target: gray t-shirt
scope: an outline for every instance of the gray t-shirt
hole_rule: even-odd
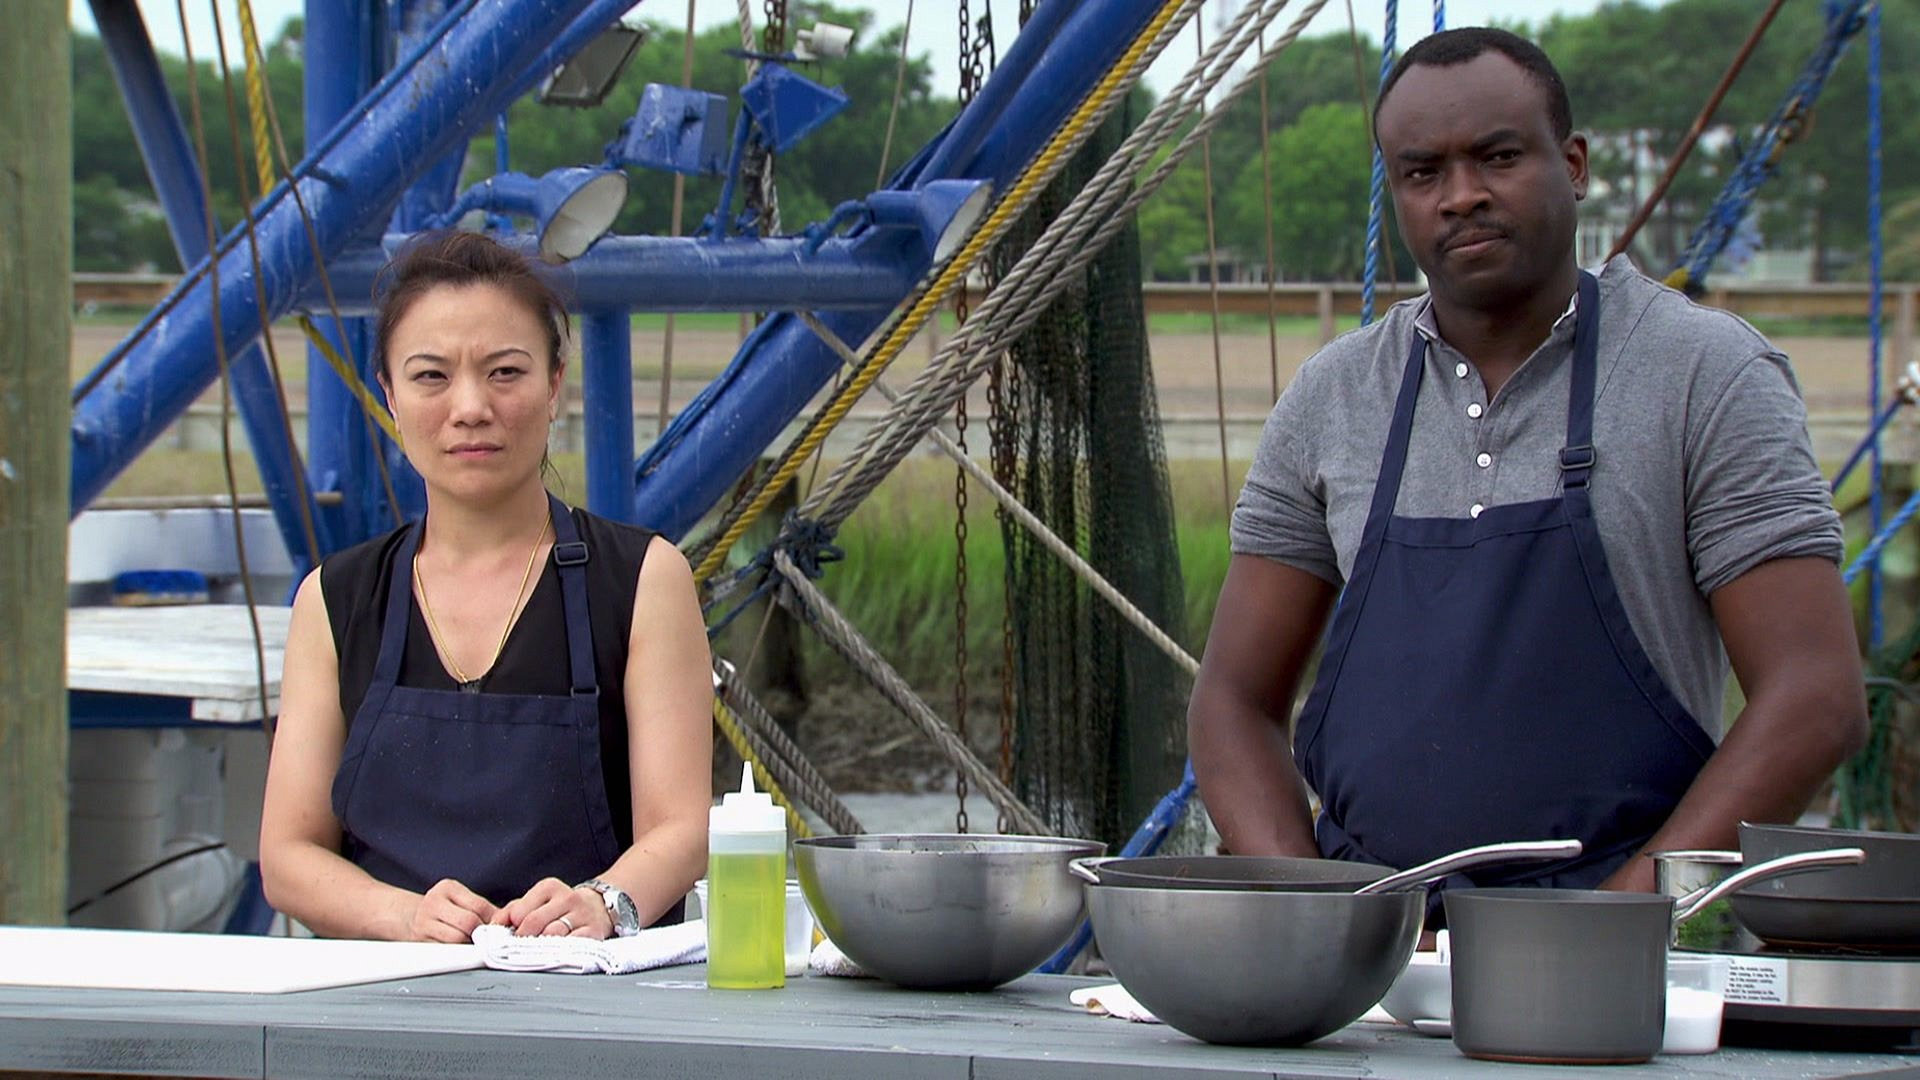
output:
[[[1592,501],[1610,567],[1632,626],[1665,683],[1709,733],[1718,737],[1728,662],[1706,597],[1763,561],[1794,556],[1843,557],[1841,528],[1810,447],[1804,404],[1786,358],[1737,316],[1697,305],[1616,259],[1601,271]],[[1336,339],[1307,361],[1274,407],[1231,522],[1231,550],[1275,559],[1340,585],[1352,571],[1413,334],[1430,342],[1395,513],[1408,517],[1466,517],[1486,507],[1554,497],[1560,481],[1558,453],[1564,444],[1574,319],[1566,316],[1491,402],[1474,365],[1440,338],[1425,297],[1395,304],[1380,321]]]

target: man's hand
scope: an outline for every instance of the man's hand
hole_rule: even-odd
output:
[[[411,913],[406,920],[409,940],[455,944],[470,944],[473,930],[495,918],[499,909],[486,899],[473,892],[460,882],[450,878],[439,881],[424,894],[413,900]]]

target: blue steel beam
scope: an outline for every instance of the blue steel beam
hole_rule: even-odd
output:
[[[634,453],[631,332],[629,313],[623,310],[601,311],[589,313],[581,319],[582,389],[586,450],[585,459],[587,509],[611,520],[629,521],[632,511],[630,471]]]
[[[432,163],[510,103],[511,82],[504,72],[524,71],[556,40],[579,32],[575,19],[604,12],[603,26],[631,6],[630,0],[473,0],[448,15],[415,63],[380,83],[348,123],[341,122],[296,172],[295,180],[311,214],[319,251],[310,246],[298,209],[282,183],[257,209],[267,311],[259,310],[250,265],[238,231],[229,234],[210,258],[219,258],[220,288],[216,297],[208,274],[190,271],[176,289],[104,362],[113,366],[113,378],[96,380],[74,406],[71,504],[77,512],[192,402],[215,378],[213,304],[219,303],[221,333],[231,353],[259,333],[266,320],[289,311],[318,258],[329,258],[386,217],[423,163]]]
[[[394,523],[384,509],[367,422],[353,393],[334,371],[319,346],[307,345],[309,478],[317,489],[340,492],[344,496],[333,513],[334,547],[352,546]],[[333,131],[341,119],[354,110],[379,75],[384,26],[382,0],[306,0],[302,48],[304,129],[312,146]],[[316,314],[314,322],[337,356],[350,358],[367,378],[370,329],[367,319],[333,319],[324,297],[305,306]]]
[[[189,268],[207,254],[209,217],[199,165],[167,86],[136,0],[90,0],[92,13],[119,88],[156,197],[162,207],[181,266]],[[310,551],[299,505],[302,495],[293,433],[288,426],[265,354],[257,344],[249,343],[229,357],[231,385],[279,532],[298,574],[327,549],[327,533],[314,503],[308,498],[306,512],[315,523],[317,551]]]
[[[808,255],[804,238],[708,242],[691,238],[605,237],[581,258],[559,265],[536,264],[537,271],[559,290],[573,311],[623,309],[664,312],[862,309],[885,313],[916,283],[924,257],[914,262],[915,240],[903,232],[897,244],[833,238]],[[372,283],[390,250],[408,239],[393,233],[382,247],[354,246],[329,263],[329,274],[345,313],[369,312]],[[520,233],[501,239],[530,258],[536,251],[535,238]],[[314,303],[319,292],[316,284],[303,292],[302,303]]]
[[[727,370],[704,390],[635,464],[634,520],[678,541],[714,505],[840,367],[840,361],[796,316],[776,315],[756,328]],[[945,138],[974,144],[949,156],[933,146],[900,173],[900,182],[922,183],[938,178],[986,178],[1002,193],[1119,57],[1161,4],[1161,0],[1046,0],[1027,25],[1059,28],[1049,37],[1037,33],[1029,46],[1024,31],[977,98],[949,129]],[[820,320],[847,342],[861,342],[880,325],[885,313],[863,311],[826,313]],[[909,268],[917,277],[924,263]]]

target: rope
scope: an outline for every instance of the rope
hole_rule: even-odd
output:
[[[1445,0],[1434,0],[1433,9],[1433,28],[1435,33],[1443,32],[1446,28]]]
[[[695,569],[696,580],[704,581],[720,568],[734,544],[842,419],[883,368],[901,351],[953,290],[963,284],[967,273],[1037,197],[1137,79],[1147,48],[1180,10],[1188,6],[1188,0],[1167,0],[1116,65],[1105,75],[972,236],[958,254],[941,267],[934,281],[876,349],[878,361],[862,369],[833,399],[795,447],[761,484],[759,492]]]
[[[1259,101],[1259,141],[1262,175],[1262,205],[1265,234],[1265,273],[1267,316],[1269,335],[1270,401],[1276,403],[1280,394],[1279,377],[1279,356],[1277,326],[1277,273],[1275,253],[1270,138],[1270,114],[1267,69],[1262,66],[1258,85]],[[1257,46],[1264,52],[1264,27]]]
[[[879,165],[877,170],[875,184],[876,189],[882,187],[885,182],[897,117],[902,97],[915,0],[908,0],[899,53],[896,65],[895,81]]]
[[[254,649],[256,685],[262,716],[262,729],[271,740],[274,726],[267,682],[263,635],[249,568],[233,456],[230,416],[232,403],[230,362],[221,330],[220,309],[217,302],[212,306],[213,338],[221,391],[220,442],[224,476],[231,506],[230,521]],[[197,158],[207,245],[210,252],[217,246],[218,237],[212,211],[213,203],[205,127],[197,81],[190,78],[197,71],[185,0],[176,0],[186,66],[190,79],[188,95],[193,134],[194,151]],[[213,259],[209,277],[212,294],[217,298],[221,287],[217,259]],[[257,264],[257,244],[250,229],[248,234]],[[216,7],[216,42],[221,42]],[[231,106],[231,81],[225,83]],[[222,66],[224,70],[224,46],[222,42]]]
[[[1374,319],[1376,291],[1383,238],[1382,234],[1385,178],[1384,161],[1377,144],[1370,139],[1372,144],[1370,190],[1363,278],[1361,324],[1369,324]],[[1392,68],[1396,48],[1398,13],[1398,0],[1386,0],[1384,29],[1379,81],[1382,89]]]
[[[716,692],[737,718],[747,721],[741,728],[757,746],[758,755],[788,790],[797,793],[805,804],[814,810],[829,827],[839,834],[857,834],[865,831],[858,819],[836,795],[808,758],[747,688],[736,679],[731,664],[716,658],[714,665]]]
[[[1850,585],[1863,572],[1876,565],[1884,549],[1897,533],[1908,524],[1920,509],[1920,493],[1916,493],[1901,507],[1873,537],[1869,543],[1843,572],[1843,583]]]
[[[785,811],[788,827],[793,837],[804,838],[812,836],[813,830],[797,811],[782,785],[764,762],[765,745],[740,722],[718,694],[714,697],[712,713],[715,723],[734,750],[751,768],[758,789],[769,794],[772,800]]]
[[[1868,11],[1867,108],[1869,165],[1868,178],[1868,226],[1870,250],[1871,296],[1870,300],[1869,399],[1870,415],[1881,411],[1884,292],[1884,253],[1882,208],[1883,158],[1882,150],[1883,116],[1881,4],[1873,2]],[[1871,447],[1870,522],[1876,534],[1883,526],[1883,466],[1882,447],[1877,431],[1868,437]],[[1883,639],[1883,577],[1876,562],[1869,572],[1868,600],[1869,646],[1877,649]]]
[[[1199,65],[1170,92],[1025,254],[977,312],[915,379],[881,423],[867,430],[853,452],[801,509],[800,514],[835,524],[844,519],[944,414],[954,395],[964,391],[998,352],[1030,327],[1046,307],[1128,222],[1139,205],[1152,195],[1226,113],[1226,108],[1258,80],[1251,77],[1238,80],[1216,108],[1202,117],[1147,178],[1135,185],[1131,174],[1159,150],[1157,139],[1183,122],[1195,107],[1195,98],[1186,91],[1197,84],[1201,97],[1224,77],[1258,32],[1254,16],[1270,19],[1287,0],[1250,5],[1209,51],[1212,65]],[[1328,0],[1313,0],[1257,62],[1263,66],[1288,47]]]
[[[1212,356],[1215,379],[1216,403],[1220,456],[1220,469],[1224,512],[1231,517],[1233,502],[1231,488],[1227,430],[1225,413],[1218,264],[1211,141],[1209,137],[1201,142],[1204,223],[1207,246]],[[1197,52],[1204,57],[1203,20],[1195,19],[1194,23]],[[1206,109],[1203,97],[1200,107],[1203,117]]]
[[[1703,283],[1715,259],[1727,245],[1747,213],[1758,190],[1775,172],[1786,147],[1798,137],[1808,114],[1853,35],[1865,25],[1860,13],[1867,0],[1828,0],[1828,29],[1785,97],[1731,175],[1686,246],[1678,265],[1666,278],[1666,284],[1685,291]]]
[[[783,551],[774,552],[774,566],[788,586],[780,591],[780,601],[816,627],[831,646],[866,676],[872,684],[922,730],[955,765],[967,775],[972,786],[990,800],[1014,828],[1026,834],[1043,835],[1048,831],[1043,821],[1014,794],[913,691],[886,660],[882,658]]]
[[[1665,195],[1731,87],[1784,3],[1784,0],[1773,0],[1750,32],[1679,145],[1652,191],[1615,242],[1607,257],[1608,261],[1626,251]]]
[[[990,473],[982,468],[956,443],[937,427],[928,432],[928,437],[996,500],[1002,509],[1073,570],[1076,575],[1190,676],[1197,676],[1199,665],[1197,660],[1113,585],[1069,544],[1035,515]],[[802,318],[844,361],[853,362],[859,358],[835,333],[807,312]],[[899,399],[886,383],[877,381],[876,389],[891,402]]]
[[[676,324],[675,312],[665,314],[656,439],[666,432],[670,418],[670,399]],[[693,45],[695,36],[697,0],[688,0],[684,34],[680,86],[691,87],[694,59]],[[679,237],[683,227],[686,181],[685,174],[676,172],[674,176],[670,220],[670,236]]]
[[[1904,406],[1911,403],[1911,398],[1903,391],[1881,410],[1867,433],[1835,476],[1831,484],[1831,491],[1837,493],[1852,471],[1871,450],[1878,446],[1879,437],[1897,412]]]

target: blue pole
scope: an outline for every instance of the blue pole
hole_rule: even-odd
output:
[[[1005,57],[1001,58],[974,99],[935,144],[920,176],[928,179],[970,175],[957,166],[973,157],[995,130],[996,124],[1068,21],[1079,0],[1048,0],[1028,18]],[[1107,31],[1118,36],[1118,30]]]
[[[317,346],[307,346],[309,476],[315,488],[342,494],[334,536],[339,547],[351,546],[393,526],[393,519],[382,504],[369,498],[368,485],[379,488],[367,422],[356,399]],[[378,76],[382,20],[380,0],[306,0],[303,45],[304,128],[310,149],[359,104],[362,95]],[[368,319],[333,319],[324,297],[309,306],[317,328],[339,357],[350,358],[363,380],[371,378],[371,327]]]
[[[453,18],[427,51],[428,59],[383,86],[332,144],[297,170],[296,182],[310,212],[318,251],[310,244],[298,208],[279,188],[262,203],[257,222],[268,311],[259,310],[247,255],[232,232],[211,256],[221,259],[221,292],[215,297],[206,274],[191,271],[156,312],[108,357],[114,379],[97,381],[74,405],[72,504],[84,507],[213,380],[212,304],[219,303],[224,340],[231,352],[259,333],[265,320],[288,311],[317,261],[339,253],[353,237],[379,225],[423,163],[435,161],[508,104],[502,72],[521,70],[590,7],[624,8],[619,0],[503,0],[473,7],[464,17]]]
[[[1883,309],[1884,305],[1882,195],[1882,132],[1882,4],[1873,2],[1868,9],[1868,105],[1869,187],[1868,202],[1871,289],[1870,312],[1870,416],[1880,415],[1883,391],[1882,378]],[[1875,435],[1871,441],[1870,517],[1873,531],[1877,536],[1883,528],[1883,465],[1881,440]],[[1877,558],[1869,568],[1869,646],[1877,649],[1883,636],[1883,578]]]
[[[677,539],[684,535],[725,493],[841,366],[840,359],[795,317],[778,314],[757,327],[727,370],[702,392],[635,464],[635,520]],[[988,179],[1003,193],[1161,5],[1155,0],[1052,0],[1040,10],[1051,19],[1059,7],[1060,29],[1024,79],[1008,90],[1007,103],[974,154],[955,157],[923,152],[921,165],[910,164],[898,175],[917,183],[950,176]],[[820,319],[846,342],[861,342],[880,324],[883,312],[827,312]],[[956,121],[953,130],[964,130],[990,97],[984,91]],[[987,84],[1015,74],[1005,60]]]
[[[1385,174],[1383,161],[1377,142],[1372,145],[1372,160],[1364,268],[1361,324],[1369,324],[1375,316],[1375,296],[1384,239],[1383,232]],[[1382,88],[1392,68],[1397,37],[1398,0],[1387,0],[1379,78]],[[1443,17],[1437,10],[1436,19]]]
[[[809,255],[805,238],[706,240],[644,236],[603,238],[583,257],[557,266],[536,263],[536,271],[561,292],[573,310],[703,311],[861,310],[884,315],[915,283],[921,267],[914,261],[917,244],[875,242],[870,232],[859,239],[830,239]],[[375,277],[387,258],[384,247],[359,244],[329,262],[330,276],[345,313],[366,313]],[[536,252],[536,238],[522,234],[500,238],[504,244],[532,257]],[[303,290],[300,300],[308,305],[323,299],[316,283]],[[404,234],[389,234],[385,246],[406,242]]]
[[[582,389],[585,417],[587,508],[594,513],[620,522],[632,519],[631,466],[634,456],[634,439],[630,318],[625,310],[591,312],[581,319]]]
[[[135,0],[91,0],[91,9],[144,160],[182,266],[190,267],[207,253],[208,220],[199,165],[164,78],[142,16]],[[250,342],[228,359],[231,385],[275,520],[297,573],[302,575],[326,549],[325,531],[310,499],[306,510],[314,516],[318,551],[310,551],[299,505],[301,494],[293,433],[286,424],[271,371],[261,347]]]

